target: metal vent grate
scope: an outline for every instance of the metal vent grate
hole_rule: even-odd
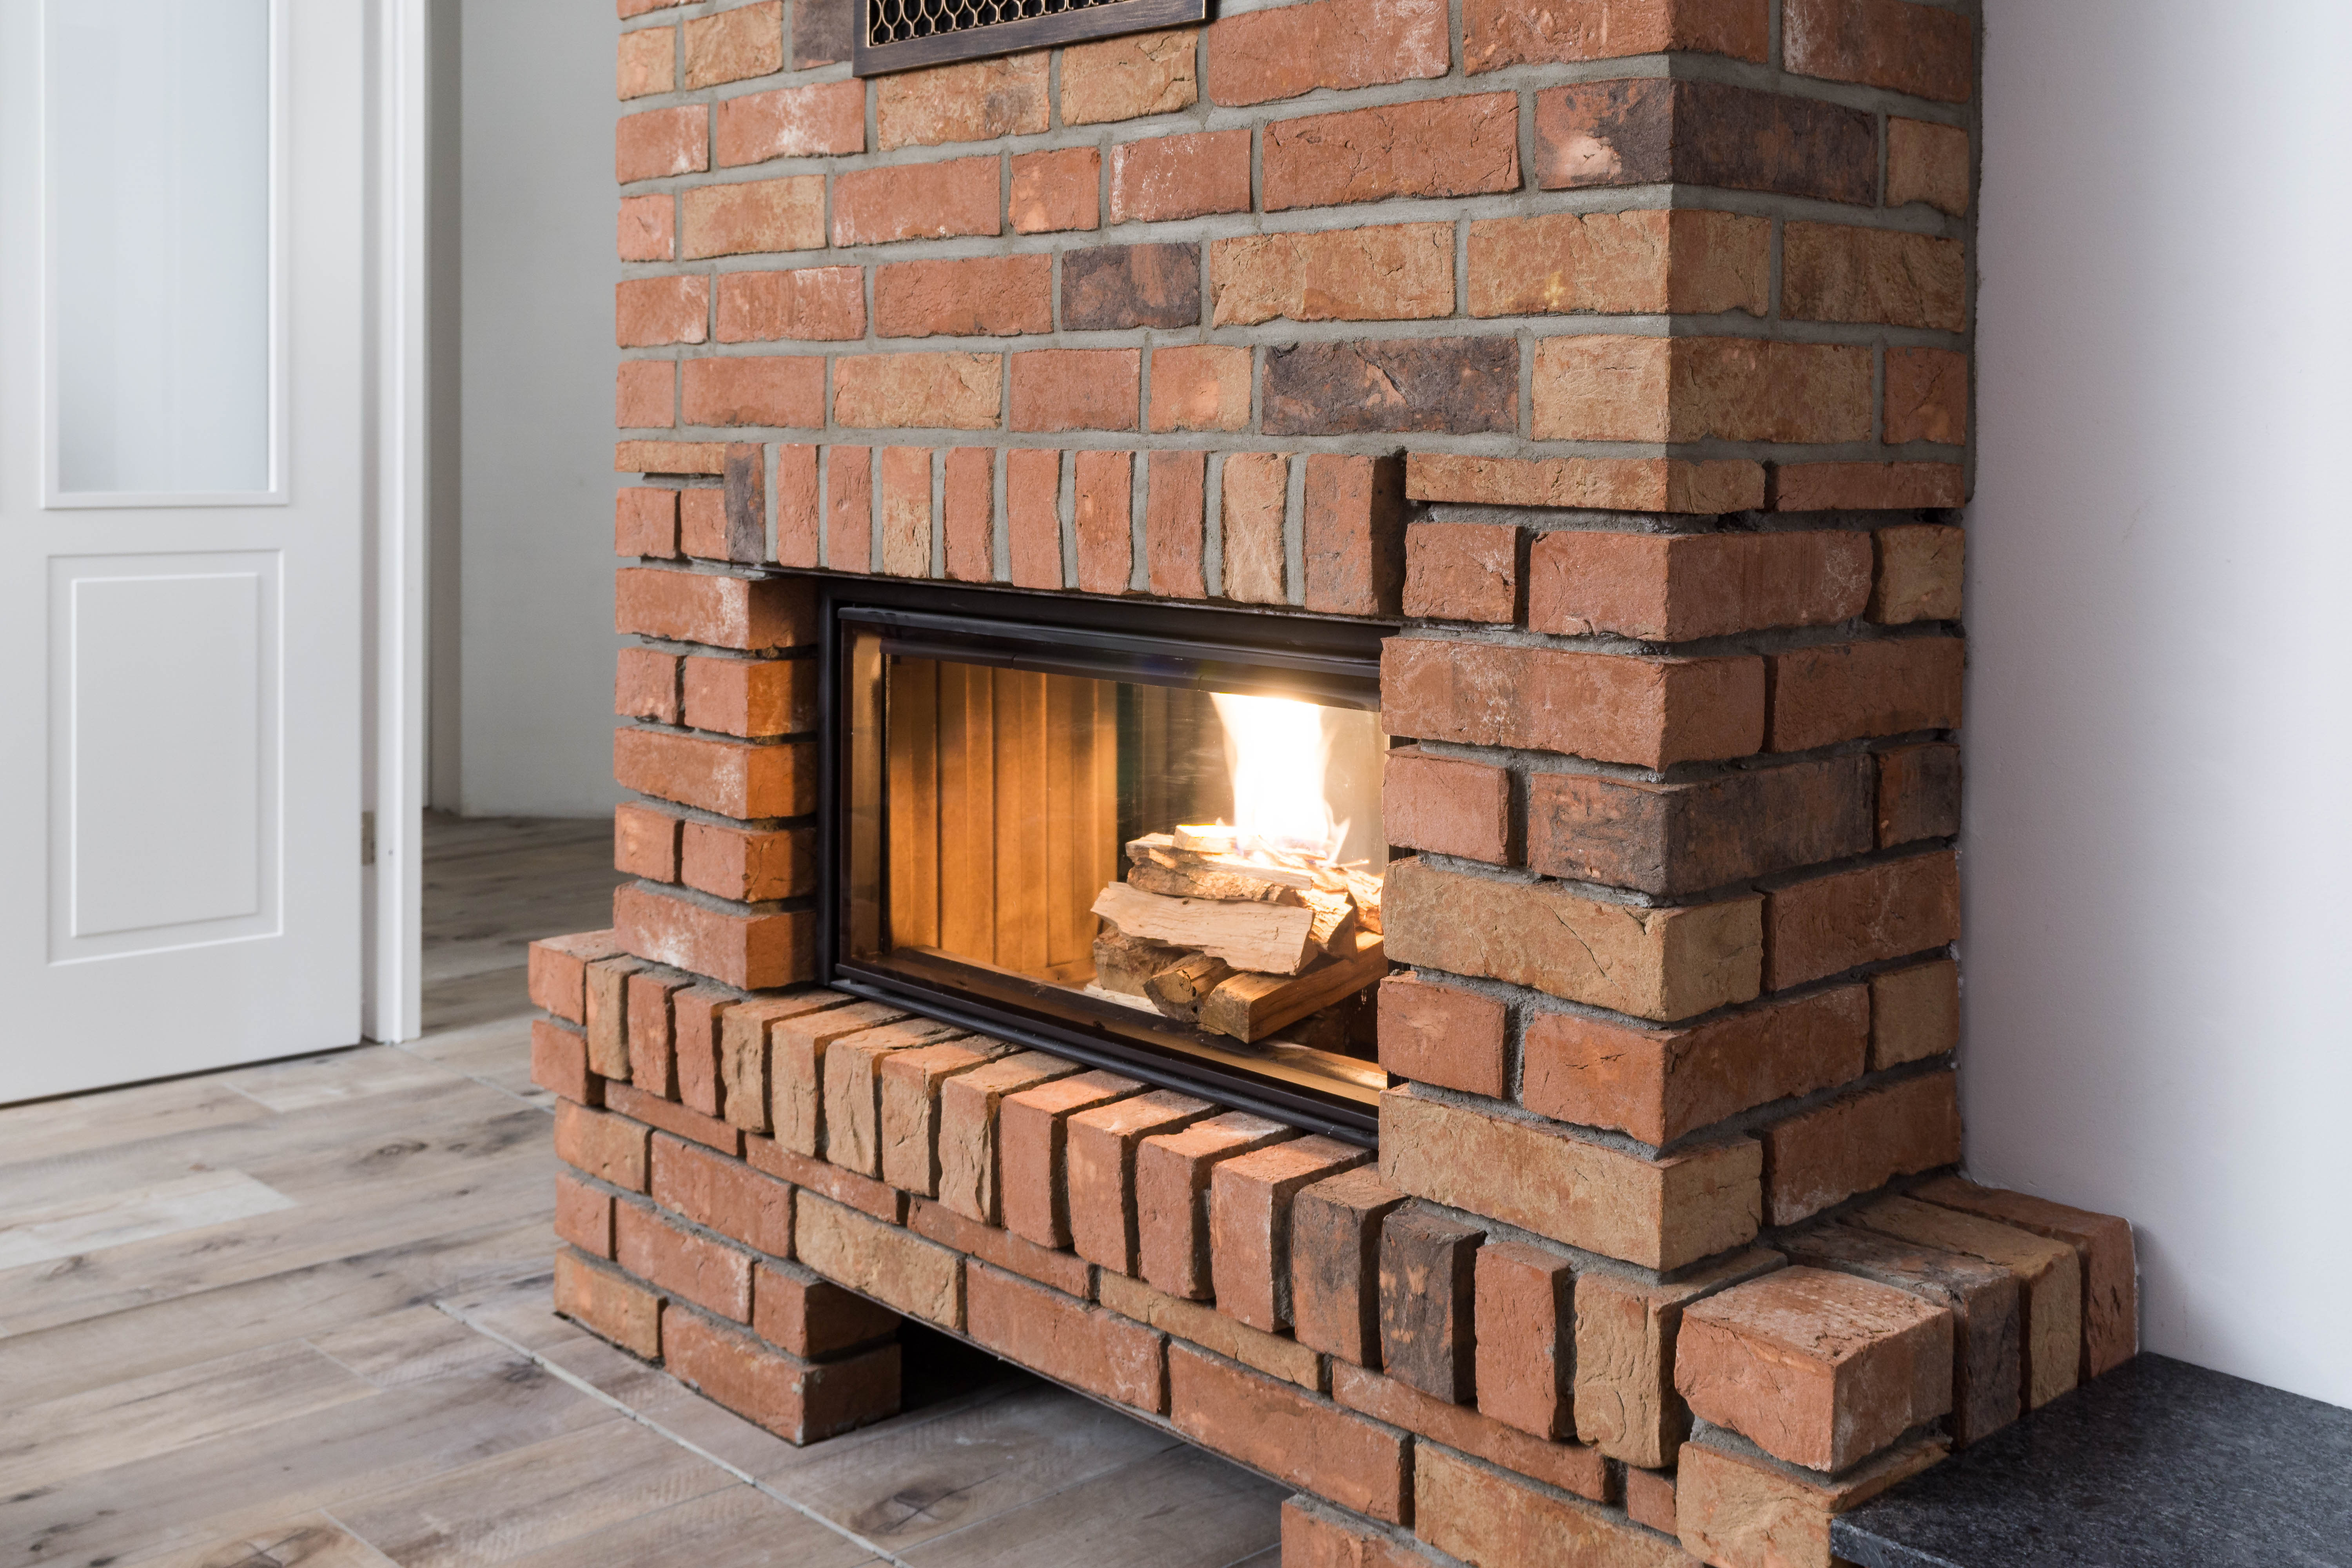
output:
[[[1030,18],[1059,16],[1118,5],[1119,0],[870,0],[868,43],[876,46],[971,31]]]
[[[1208,0],[858,0],[861,23],[856,37],[854,69],[861,76],[1056,46],[1122,34],[1196,23],[1207,19]]]

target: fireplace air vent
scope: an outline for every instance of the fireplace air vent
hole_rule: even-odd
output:
[[[883,74],[920,67],[1068,44],[1128,33],[1199,23],[1206,19],[1207,0],[859,0],[861,23],[855,41],[854,69],[857,76]]]

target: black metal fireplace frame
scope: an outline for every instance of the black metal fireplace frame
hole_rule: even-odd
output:
[[[1225,684],[1273,684],[1318,700],[1377,707],[1381,641],[1399,629],[1391,624],[1315,616],[1277,608],[1246,610],[1085,597],[991,587],[811,574],[817,589],[818,876],[815,942],[819,982],[833,989],[905,1008],[919,1015],[1368,1147],[1376,1143],[1377,1112],[1370,1107],[1194,1058],[1177,1058],[1047,1015],[1023,1012],[858,963],[846,952],[849,835],[845,816],[852,758],[845,731],[852,711],[846,638],[861,626],[938,641],[944,649],[981,623],[992,642],[1025,645],[1018,667],[1055,670],[1057,649],[1153,660],[1188,660]]]

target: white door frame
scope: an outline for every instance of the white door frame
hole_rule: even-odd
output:
[[[365,592],[371,623],[365,638],[362,804],[374,823],[373,860],[362,871],[362,1031],[367,1038],[391,1043],[421,1034],[422,817],[424,802],[426,498],[428,489],[426,242],[429,78],[426,0],[370,0],[375,47],[370,311],[373,325],[372,453]]]

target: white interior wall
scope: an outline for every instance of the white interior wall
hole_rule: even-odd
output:
[[[2352,499],[2344,456],[2352,422],[2352,337],[2342,299],[2352,225],[2338,190],[2352,123],[2340,63],[2352,50],[2352,8],[2302,0],[1987,0],[1979,393],[1980,470],[1970,521],[1964,1069],[1969,1165],[1978,1178],[2130,1216],[2138,1227],[2147,1348],[2336,1403],[2352,1405],[2352,1177],[2346,1162],[2352,1039],[2343,992],[2352,974],[2352,667],[2344,607],[2352,575]]]
[[[436,0],[436,68],[458,86],[439,95],[440,172],[457,171],[455,213],[444,203],[436,281],[460,298],[455,313],[436,308],[445,360],[436,381],[436,463],[454,463],[457,473],[436,489],[433,652],[433,804],[470,815],[593,816],[609,810],[620,795],[611,779],[613,636],[612,479],[614,217],[612,81],[617,23],[610,6],[587,12],[571,0]]]

